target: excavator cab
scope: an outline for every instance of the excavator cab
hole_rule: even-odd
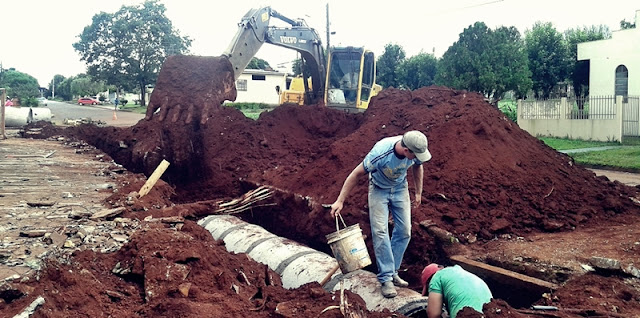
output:
[[[375,58],[373,52],[359,47],[334,47],[329,51],[327,66],[328,64],[325,99],[325,104],[329,107],[340,109],[350,112],[361,112],[367,109],[371,98],[377,94],[381,89],[380,85],[375,84]]]

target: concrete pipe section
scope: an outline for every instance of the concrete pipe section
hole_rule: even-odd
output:
[[[321,282],[338,264],[336,259],[325,253],[310,248],[288,239],[277,236],[259,226],[245,222],[236,217],[228,215],[212,215],[197,222],[212,234],[213,238],[217,240],[223,240],[228,251],[236,253],[245,253],[256,261],[266,265],[281,276],[283,287],[293,289],[311,282]],[[344,282],[344,288],[360,296],[365,301],[368,311],[381,311],[385,309],[398,312],[406,316],[410,316],[426,312],[427,298],[417,292],[406,288],[397,288],[398,296],[394,298],[384,298],[381,293],[380,286],[374,273],[362,270],[358,270],[344,275],[338,270],[323,287],[326,291],[340,291],[340,281]]]
[[[5,107],[5,127],[21,127],[35,121],[45,121],[50,122],[52,117],[50,108],[41,108],[19,107]]]

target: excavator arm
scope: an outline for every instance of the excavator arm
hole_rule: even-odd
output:
[[[323,99],[326,69],[324,52],[320,38],[316,31],[308,26],[303,20],[293,20],[282,15],[269,7],[263,7],[258,9],[252,9],[247,12],[239,24],[238,31],[223,55],[227,56],[233,67],[235,79],[237,79],[264,43],[268,43],[298,51],[307,67],[302,69],[308,70],[309,74],[304,74],[304,79],[307,103],[316,103]],[[291,27],[277,27],[269,25],[271,17],[277,18],[291,25]],[[307,85],[309,76],[312,80],[312,88]]]

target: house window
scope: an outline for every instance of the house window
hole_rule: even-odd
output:
[[[236,82],[236,87],[237,91],[247,91],[247,80],[245,79],[238,79]]]
[[[615,96],[623,96],[625,103],[628,96],[628,69],[623,65],[619,65],[615,71]]]
[[[252,80],[257,80],[264,81],[266,80],[266,76],[264,75],[252,75]]]

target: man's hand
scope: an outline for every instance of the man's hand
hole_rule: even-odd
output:
[[[237,94],[235,86],[235,80],[232,66],[227,57],[223,56],[219,57],[185,56],[175,55],[167,58],[162,67],[148,106],[145,119],[149,120],[156,116],[158,120],[163,121],[169,118],[172,123],[179,122],[189,123],[193,120],[199,121],[203,125],[209,117],[212,109],[218,107],[226,100],[235,100]]]
[[[413,208],[418,208],[421,204],[421,195],[416,195],[412,205]]]
[[[330,214],[334,219],[339,214],[343,207],[343,203],[338,201],[336,201],[330,206],[331,208]]]

